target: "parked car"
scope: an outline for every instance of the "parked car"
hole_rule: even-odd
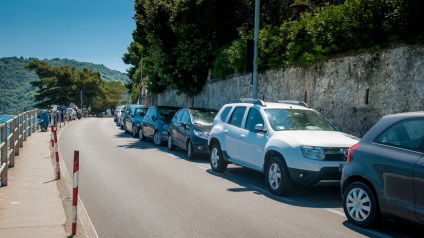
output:
[[[116,125],[121,128],[122,121],[122,117],[123,113],[125,110],[126,105],[122,105],[120,106],[120,110],[121,111],[117,112],[117,118]]]
[[[266,178],[266,182],[271,192],[277,195],[285,195],[290,193],[294,184],[301,184],[305,186],[312,186],[329,182],[334,183],[340,182],[342,167],[346,161],[348,148],[360,140],[356,137],[338,131],[321,115],[316,111],[293,101],[279,102],[265,102],[253,99],[239,99],[222,107],[215,118],[208,142],[211,168],[218,173],[226,170],[228,163],[234,163],[264,173]]]
[[[188,157],[189,159],[193,159],[200,154],[208,156],[209,152],[207,144],[210,131],[212,127],[213,121],[217,113],[217,110],[198,108],[186,108],[178,111],[173,118],[169,126],[168,147],[171,150],[175,150],[177,146],[187,151]]]
[[[120,124],[120,128],[124,130],[125,131],[127,131],[125,127],[126,127],[126,123],[125,122],[127,117],[130,113],[132,111],[133,107],[140,105],[141,104],[125,104],[121,114]]]
[[[138,134],[140,130],[142,120],[148,109],[148,107],[144,105],[140,105],[132,107],[130,114],[128,114],[125,120],[126,125],[125,126],[125,132],[127,133],[131,132],[134,137],[138,137]]]
[[[394,114],[385,116],[372,127],[360,141],[349,149],[347,162],[343,170],[341,181],[341,191],[343,199],[343,208],[346,216],[351,223],[360,227],[370,227],[387,218],[411,222],[424,229],[424,112],[406,113]]]
[[[122,105],[119,105],[118,107],[117,105],[114,111],[114,122],[118,122],[118,118],[120,117]]]
[[[163,142],[168,140],[168,128],[174,114],[181,108],[177,107],[165,106],[151,106],[148,110],[142,121],[141,130],[139,134],[139,138],[143,141],[147,138],[153,138],[153,142],[157,145],[161,145]]]

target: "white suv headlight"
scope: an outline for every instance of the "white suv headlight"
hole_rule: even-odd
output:
[[[320,160],[324,160],[325,158],[324,148],[320,147],[310,146],[301,146],[301,149],[304,156],[305,157],[309,159]]]
[[[204,139],[208,139],[209,134],[207,132],[201,131],[193,130],[194,134],[199,137]]]

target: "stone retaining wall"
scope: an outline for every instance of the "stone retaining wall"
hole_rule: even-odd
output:
[[[345,132],[361,137],[384,115],[394,113],[412,111],[424,111],[424,46],[405,46],[392,49],[376,54],[365,54],[333,59],[318,63],[306,68],[298,67],[268,71],[258,76],[259,87],[258,98],[268,101],[280,99],[289,99],[306,101],[309,106],[317,110],[335,125],[339,125]],[[204,86],[203,91],[193,98],[180,95],[174,90],[169,90],[158,95],[150,95],[142,99],[142,104],[149,105],[153,104],[186,107],[202,107],[218,109],[224,104],[235,98],[251,97],[251,74],[218,81],[210,81]]]

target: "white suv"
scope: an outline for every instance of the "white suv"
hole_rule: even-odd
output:
[[[340,182],[341,172],[346,160],[348,148],[358,142],[358,138],[338,131],[322,116],[316,111],[307,107],[305,103],[297,101],[264,102],[260,100],[250,99],[238,99],[222,107],[215,118],[208,142],[210,153],[210,163],[213,170],[217,172],[225,172],[228,163],[233,163],[259,171],[265,174],[267,184],[271,192],[277,195],[286,195],[290,193],[294,183],[311,186],[326,182]]]

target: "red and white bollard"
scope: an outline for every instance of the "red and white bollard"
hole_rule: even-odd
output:
[[[51,129],[51,155],[53,158],[54,154],[54,138],[53,133],[54,135],[54,128],[52,124]]]
[[[72,235],[76,235],[77,219],[77,211],[78,191],[78,184],[79,164],[79,151],[74,151],[74,163],[73,186],[73,206],[72,211],[73,209],[72,226]]]
[[[61,175],[60,177],[60,173],[59,156],[58,148],[57,135],[57,130],[54,130],[54,151],[56,159],[56,179],[60,179]],[[52,128],[54,128],[53,126]]]

